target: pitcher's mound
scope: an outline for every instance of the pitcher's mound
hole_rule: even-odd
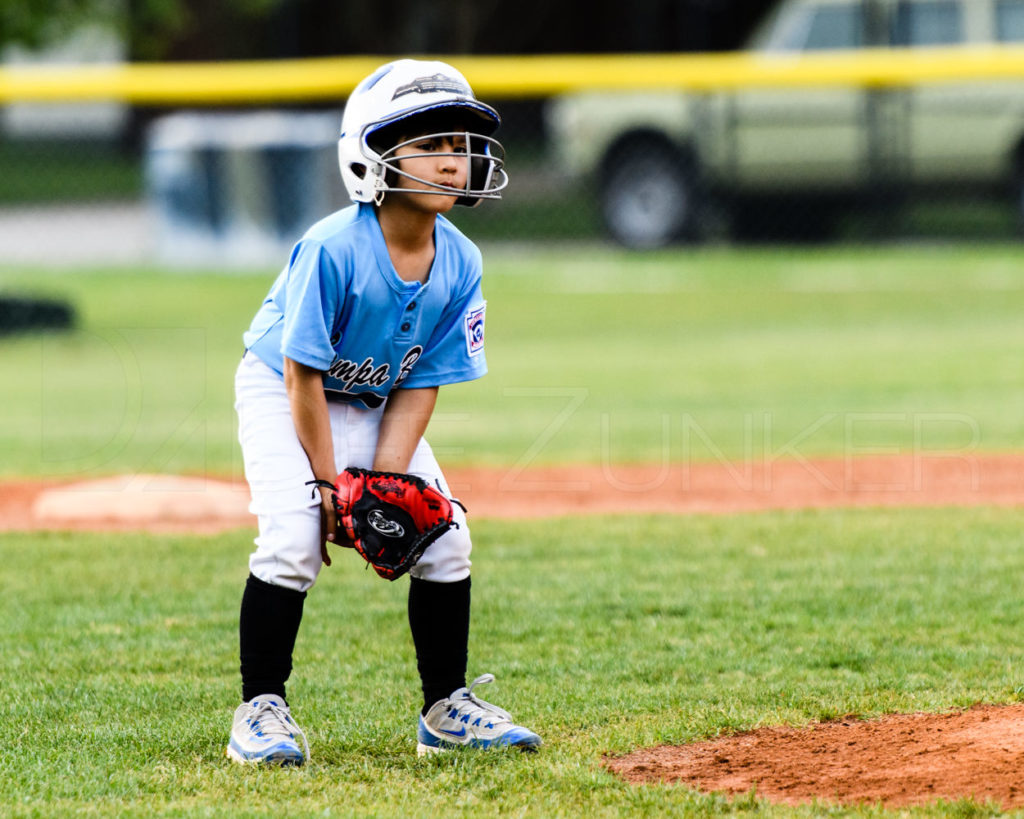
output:
[[[842,804],[879,803],[887,807],[904,807],[944,800],[972,799],[981,804],[991,801],[1006,810],[1024,807],[1024,705],[980,706],[954,713],[894,715],[868,722],[850,718],[803,728],[771,727],[685,746],[644,749],[605,764],[630,783],[677,782],[701,791],[741,795],[753,791],[764,800],[791,805],[818,801]]]
[[[158,530],[202,531],[206,527],[213,531],[227,523],[245,524],[255,520],[248,512],[249,493],[246,485],[198,477],[138,474],[112,477],[78,483],[55,486],[41,491],[31,504],[32,519],[53,527],[124,528],[148,528]]]

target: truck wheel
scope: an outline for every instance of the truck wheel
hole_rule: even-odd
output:
[[[699,206],[692,163],[670,146],[657,139],[633,140],[610,153],[604,176],[601,197],[602,214],[606,228],[615,241],[632,248],[657,248],[681,238],[695,238]]]

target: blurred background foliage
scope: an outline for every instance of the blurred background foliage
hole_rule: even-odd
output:
[[[128,55],[135,60],[205,60],[270,58],[348,54],[441,53],[450,54],[514,54],[598,52],[723,50],[737,47],[773,0],[633,0],[629,3],[532,0],[391,0],[388,4],[366,0],[230,0],[21,0],[0,5],[0,44],[13,43],[36,47],[61,39],[85,23],[112,26],[128,44]]]

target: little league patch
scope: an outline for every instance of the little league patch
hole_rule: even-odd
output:
[[[486,304],[467,313],[466,318],[466,333],[468,353],[471,356],[477,355],[484,350],[484,334],[485,314]]]

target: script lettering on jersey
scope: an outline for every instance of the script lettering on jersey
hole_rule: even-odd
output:
[[[370,391],[352,392],[352,388],[368,386],[372,389],[385,386],[390,380],[391,366],[387,363],[377,365],[372,357],[368,356],[361,362],[342,359],[335,361],[326,372],[330,378],[343,382],[342,389],[327,389],[327,393],[343,400],[357,400],[372,408],[380,407],[385,398]],[[399,364],[399,371],[393,386],[398,387],[409,375],[423,352],[423,346],[415,345],[406,352]]]
[[[331,377],[343,382],[346,390],[356,386],[363,386],[380,387],[387,383],[390,378],[390,365],[385,363],[376,367],[373,357],[368,357],[360,363],[344,359],[334,362],[326,373]]]
[[[400,384],[407,378],[415,364],[422,354],[423,350],[422,346],[416,345],[408,350],[401,362],[399,368],[399,374],[395,383],[396,388]]]

